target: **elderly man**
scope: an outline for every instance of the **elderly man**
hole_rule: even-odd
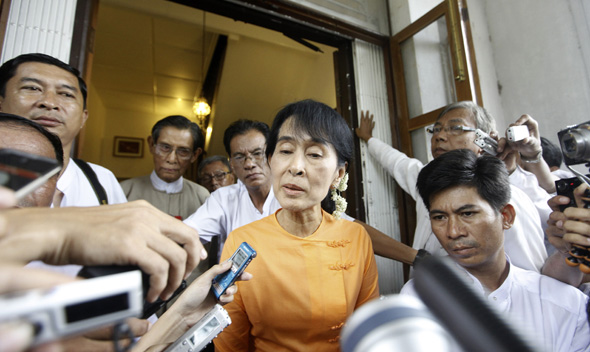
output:
[[[460,149],[445,153],[424,167],[419,173],[417,188],[428,210],[433,232],[449,256],[461,270],[469,286],[486,298],[488,303],[502,314],[515,326],[539,344],[540,350],[555,351],[588,351],[590,347],[590,329],[588,323],[586,309],[588,298],[579,290],[533,271],[525,270],[512,265],[511,258],[504,251],[504,232],[513,226],[517,214],[511,202],[511,188],[507,170],[500,159],[488,156],[478,157],[472,150]],[[416,295],[411,279],[403,288],[401,293]]]
[[[70,158],[73,142],[89,116],[86,108],[87,86],[76,69],[50,56],[42,54],[24,54],[5,62],[0,68],[0,111],[25,117],[38,123],[61,139],[65,156],[64,168],[59,177],[53,203],[54,207],[75,206],[91,206],[127,202],[124,194],[112,172],[100,166]]]
[[[226,157],[219,155],[215,155],[205,159],[199,164],[198,171],[198,182],[207,189],[210,193],[222,187],[228,186],[235,183],[235,177],[231,170],[230,163]]]
[[[159,121],[153,126],[151,134],[148,138],[149,149],[153,157],[154,169],[151,174],[134,178],[120,182],[128,200],[144,199],[162,211],[182,220],[194,213],[205,201],[210,193],[203,187],[182,177],[190,165],[197,160],[203,149],[204,139],[199,126],[195,123],[182,116],[176,115],[167,117]]]
[[[8,148],[40,156],[57,160],[60,165],[63,165],[64,156],[62,147],[59,138],[46,130],[41,126],[34,122],[19,116],[4,113],[0,113],[0,149]],[[51,205],[57,181],[58,175],[55,175],[28,195],[18,201],[17,207],[48,207]]]
[[[369,116],[363,116],[360,127],[356,131],[358,137],[367,142],[369,152],[394,178],[401,188],[416,200],[417,224],[412,248],[425,250],[435,255],[447,255],[431,231],[429,217],[423,202],[416,189],[416,181],[418,174],[424,165],[421,161],[411,158],[387,144],[371,136],[374,124]],[[432,130],[431,147],[432,155],[436,158],[449,151],[462,148],[470,149],[478,155],[482,154],[483,150],[474,142],[477,127],[487,133],[493,132],[495,123],[491,115],[484,109],[471,102],[457,102],[449,105],[441,112]],[[519,215],[513,227],[507,231],[506,242],[506,251],[511,257],[514,264],[522,268],[539,272],[547,257],[547,253],[544,243],[544,235],[538,210],[527,194],[516,186],[512,186],[512,203]],[[527,144],[523,152],[523,158],[529,157],[531,161],[536,157],[540,157],[540,151],[534,150]],[[516,122],[534,124],[529,117]],[[505,158],[508,163],[515,153]]]

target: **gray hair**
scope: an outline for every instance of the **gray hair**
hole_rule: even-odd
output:
[[[219,155],[216,155],[208,157],[201,162],[198,167],[197,172],[198,177],[201,177],[203,169],[208,165],[215,162],[221,162],[227,167],[229,172],[232,172],[232,169],[228,160],[227,157]]]
[[[492,131],[496,129],[495,120],[491,114],[484,108],[479,106],[472,101],[460,101],[447,105],[439,115],[437,118],[437,120],[449,112],[456,109],[465,109],[471,112],[476,124],[476,127],[489,134]]]

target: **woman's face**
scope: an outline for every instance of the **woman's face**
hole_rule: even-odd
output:
[[[311,135],[295,133],[292,127],[292,117],[285,121],[280,130],[275,151],[269,159],[273,183],[273,190],[283,209],[294,212],[300,212],[308,210],[319,210],[322,201],[327,194],[331,185],[345,174],[345,166],[338,166],[336,151],[332,145],[312,140]]]

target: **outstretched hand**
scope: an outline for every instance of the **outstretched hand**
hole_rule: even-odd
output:
[[[356,132],[357,137],[367,142],[372,136],[372,131],[375,127],[374,116],[368,111],[361,111],[361,118],[360,122],[359,127],[355,129],[355,134]]]

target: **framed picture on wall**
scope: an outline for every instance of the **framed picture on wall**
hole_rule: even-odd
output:
[[[113,155],[117,157],[124,157],[139,158],[143,157],[143,151],[144,139],[140,138],[126,137],[119,136],[115,136],[114,139]]]

